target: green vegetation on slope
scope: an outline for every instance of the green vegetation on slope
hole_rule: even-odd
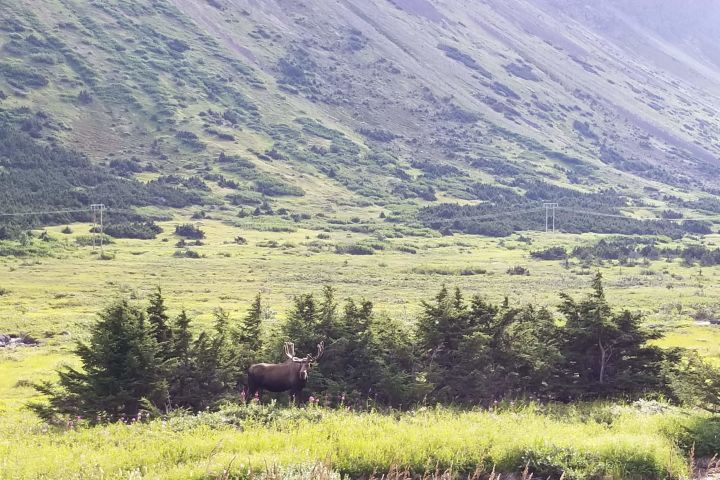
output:
[[[155,181],[146,184],[117,176],[113,171],[105,167],[93,165],[87,158],[73,151],[54,146],[44,146],[6,123],[0,125],[0,203],[5,212],[20,214],[28,212],[50,212],[33,215],[0,216],[0,239],[12,238],[11,229],[30,228],[45,224],[67,223],[89,219],[89,204],[94,203],[105,203],[108,207],[119,210],[119,217],[134,218],[139,216],[126,209],[131,207],[152,205],[178,208],[204,203],[203,198],[199,192],[180,188]],[[51,213],[60,210],[72,210],[67,213]]]
[[[56,144],[87,155],[92,164],[107,164],[119,175],[200,189],[207,197],[230,208],[268,204],[264,214],[293,206],[310,216],[335,206],[383,207],[394,213],[387,220],[412,227],[418,222],[442,231],[500,235],[541,226],[540,216],[520,214],[508,219],[508,210],[538,208],[543,201],[560,202],[562,208],[605,214],[592,217],[564,210],[560,228],[570,232],[655,233],[676,237],[698,229],[684,221],[646,222],[640,214],[623,219],[625,205],[699,209],[712,199],[699,190],[713,191],[707,152],[716,148],[707,141],[716,125],[703,108],[702,87],[687,92],[692,98],[679,105],[671,101],[672,74],[639,91],[634,77],[625,79],[626,57],[609,58],[579,37],[571,40],[586,47],[586,55],[565,54],[543,30],[531,30],[546,43],[531,41],[533,52],[519,42],[508,45],[453,3],[435,9],[456,26],[433,31],[410,9],[374,5],[334,8],[329,16],[312,5],[298,5],[278,15],[275,2],[244,8],[242,2],[221,7],[179,0],[147,3],[122,0],[86,3],[72,0],[47,2],[40,9],[21,1],[2,5],[0,87],[0,110],[37,142]],[[507,23],[508,13],[501,2],[483,4],[483,13],[520,40],[530,33]],[[511,12],[521,19],[537,8],[531,0]],[[271,22],[284,17],[304,19],[275,29]],[[567,70],[574,74],[561,80],[552,73]],[[647,114],[645,96],[658,108]],[[402,38],[406,35],[425,39],[411,44]],[[431,75],[433,71],[445,72],[441,82]],[[419,69],[416,57],[432,68]],[[602,71],[596,64],[605,61],[610,67]],[[509,62],[507,48],[519,58]],[[476,41],[457,41],[464,34]],[[416,45],[438,45],[416,51]],[[690,179],[688,171],[703,172]]]

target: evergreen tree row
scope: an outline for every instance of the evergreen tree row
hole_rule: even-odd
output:
[[[563,318],[556,318],[548,309],[529,306],[494,305],[477,296],[467,301],[460,290],[443,288],[433,299],[422,302],[422,312],[414,327],[375,313],[371,301],[349,299],[340,306],[331,287],[325,287],[321,295],[305,294],[296,297],[286,319],[277,329],[268,331],[263,322],[264,305],[259,293],[245,316],[236,322],[223,310],[215,310],[213,328],[198,332],[185,310],[171,320],[159,289],[153,294],[145,311],[121,299],[104,310],[91,330],[90,341],[75,348],[83,367],[60,370],[58,383],[44,382],[35,386],[48,400],[30,405],[42,418],[70,415],[93,419],[118,419],[136,415],[143,410],[162,412],[179,408],[200,411],[224,401],[240,401],[246,380],[245,372],[253,362],[284,362],[282,343],[292,341],[299,356],[314,352],[318,341],[325,341],[325,355],[311,372],[305,393],[334,402],[359,404],[369,401],[398,408],[422,402],[488,406],[500,400],[533,398],[546,401],[567,401],[613,398],[632,399],[654,394],[716,410],[719,406],[719,373],[700,359],[679,350],[663,350],[650,343],[660,335],[643,327],[641,316],[627,311],[615,312],[609,307],[599,273],[593,280],[592,293],[580,301],[563,294],[558,309]]]
[[[29,215],[0,217],[0,240],[17,238],[21,231],[41,225],[70,223],[90,220],[89,207],[91,203],[104,203],[113,210],[113,223],[118,223],[144,220],[141,215],[120,210],[140,206],[154,205],[177,208],[206,203],[203,195],[198,191],[155,181],[145,183],[119,176],[110,167],[92,164],[87,157],[73,150],[51,145],[46,145],[17,128],[13,118],[7,118],[7,112],[0,111],[0,204],[4,213],[37,212],[56,212],[60,210],[86,210],[63,213],[42,213]]]
[[[482,184],[474,184],[470,193],[483,202],[475,205],[463,205],[455,203],[443,203],[422,208],[418,213],[418,220],[424,225],[447,234],[459,232],[497,237],[505,237],[519,231],[545,230],[545,217],[542,202],[557,202],[560,206],[555,215],[557,227],[560,231],[571,233],[583,233],[587,232],[632,235],[665,235],[676,239],[688,234],[704,234],[712,232],[709,223],[690,220],[678,222],[667,216],[662,220],[644,220],[623,216],[621,208],[627,206],[627,199],[612,188],[591,194],[550,184],[542,181],[517,178],[511,186],[526,190],[524,194],[518,194],[513,189]]]

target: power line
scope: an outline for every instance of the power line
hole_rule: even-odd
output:
[[[582,214],[586,215],[615,218],[632,219],[636,220],[661,221],[677,222],[689,220],[699,221],[706,220],[716,220],[720,219],[720,214],[712,216],[696,217],[671,218],[657,217],[652,217],[638,218],[620,214],[613,214],[600,212],[576,209],[565,207],[558,207],[559,210]]]
[[[437,224],[452,223],[460,221],[472,221],[493,220],[497,218],[530,213],[545,210],[546,214],[546,232],[550,229],[548,213],[552,213],[552,220],[553,232],[555,225],[555,210],[557,210],[590,216],[611,218],[630,219],[645,221],[659,221],[678,222],[690,220],[695,221],[705,221],[720,220],[720,214],[711,216],[674,218],[653,217],[639,218],[621,214],[616,214],[565,207],[561,207],[556,203],[544,203],[542,207],[529,208],[510,211],[504,211],[488,214],[431,220],[429,224]],[[24,212],[14,212],[0,213],[0,217],[9,217],[87,212],[92,213],[100,212],[100,216],[102,220],[102,212],[133,212],[133,210],[109,208],[102,204],[95,205],[80,209],[70,209]],[[645,207],[637,207],[638,210],[649,210]],[[172,222],[177,225],[183,222]]]
[[[720,214],[712,216],[694,217],[688,217],[672,219],[660,217],[653,217],[639,218],[617,213],[617,214],[578,209],[567,207],[561,207],[556,203],[545,202],[542,207],[510,211],[501,211],[493,214],[489,214],[472,216],[460,216],[453,218],[448,218],[427,221],[431,225],[453,223],[458,222],[473,221],[494,220],[500,217],[525,214],[545,210],[545,231],[555,231],[556,221],[555,210],[557,210],[589,216],[635,220],[644,221],[656,221],[679,222],[690,220],[695,221],[707,221],[720,220]],[[638,207],[637,210],[642,210],[644,207]],[[552,223],[550,223],[550,215],[552,215]]]
[[[549,231],[548,226],[548,222],[550,211],[552,212],[552,232],[555,233],[555,212],[559,205],[558,203],[544,203],[543,205],[545,209],[545,231],[547,232]]]
[[[15,216],[44,215],[47,214],[75,213],[81,212],[85,212],[92,213],[92,207],[87,207],[80,209],[67,209],[63,210],[43,211],[19,212],[14,212],[0,213],[0,217]],[[110,208],[105,206],[103,208],[105,212],[120,212],[135,213],[132,209]]]
[[[88,212],[91,210],[88,208],[84,208],[82,209],[70,209],[64,210],[46,211],[24,212],[0,213],[0,216],[16,216],[37,215],[51,214],[70,213],[84,212]]]
[[[468,220],[476,220],[493,219],[504,216],[535,212],[539,211],[544,210],[545,207],[535,207],[537,208],[532,208],[520,210],[502,212],[498,212],[493,214],[488,214],[480,216],[463,216],[461,217],[442,219],[428,221],[432,224],[461,221]]]
[[[92,230],[93,236],[93,250],[95,249],[96,237],[99,237],[99,240],[101,253],[103,253],[103,238],[104,232],[103,217],[103,213],[106,209],[105,204],[92,204],[90,208],[92,212],[93,220],[92,218],[93,224]],[[99,211],[99,228],[97,219],[98,221],[97,215]]]

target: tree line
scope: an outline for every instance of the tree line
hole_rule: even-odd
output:
[[[593,193],[587,193],[550,184],[543,181],[519,177],[510,186],[523,189],[525,193],[521,194],[510,188],[481,184],[470,185],[468,192],[484,203],[473,205],[463,205],[455,203],[443,203],[422,208],[418,213],[418,220],[424,225],[447,234],[458,232],[499,237],[504,237],[520,231],[545,229],[545,213],[541,208],[543,202],[557,202],[561,207],[555,214],[557,226],[560,231],[571,233],[583,233],[587,232],[632,235],[664,235],[673,238],[680,238],[687,234],[702,234],[711,233],[711,223],[693,220],[675,222],[670,219],[658,220],[644,220],[623,216],[621,208],[627,206],[627,199],[614,189],[608,189]],[[600,217],[586,212],[600,213]]]
[[[669,260],[681,259],[687,265],[698,263],[703,266],[709,266],[720,265],[720,249],[714,249],[701,244],[683,246],[665,247],[659,244],[656,239],[637,237],[617,237],[619,238],[603,239],[592,245],[575,246],[570,252],[565,247],[556,246],[541,250],[533,251],[529,254],[534,258],[544,260],[562,260],[572,257],[585,261],[606,260],[617,260],[623,263],[636,259],[656,260],[661,259]]]
[[[0,109],[0,204],[6,212],[50,212],[69,209],[86,211],[0,217],[0,240],[15,239],[25,230],[41,225],[70,223],[90,220],[89,204],[102,202],[114,209],[113,218],[115,223],[145,221],[141,215],[117,210],[140,206],[154,205],[177,208],[203,204],[207,201],[199,191],[154,181],[145,183],[119,176],[110,167],[94,164],[85,156],[74,150],[40,142],[24,131],[21,126],[28,120],[47,122],[46,116],[39,113],[21,112],[10,113]]]
[[[434,297],[422,302],[421,312],[414,326],[375,312],[371,301],[350,299],[338,303],[334,288],[326,286],[321,295],[307,294],[296,296],[284,322],[270,330],[263,323],[264,299],[258,293],[244,318],[236,320],[222,309],[215,310],[212,328],[199,331],[186,311],[170,319],[160,288],[152,294],[146,309],[122,299],[104,309],[91,329],[88,343],[79,343],[75,350],[83,367],[59,370],[57,382],[45,381],[34,386],[47,399],[30,405],[45,420],[65,415],[80,416],[94,421],[115,420],[136,415],[142,411],[164,412],[174,409],[203,410],[227,401],[243,401],[246,368],[256,361],[284,361],[283,342],[292,341],[298,354],[313,353],[320,339],[326,343],[325,355],[309,376],[307,394],[324,399],[324,403],[365,404],[401,408],[427,402],[487,407],[501,400],[524,399],[565,402],[598,399],[633,399],[655,395],[716,410],[720,407],[720,373],[696,356],[680,349],[662,349],[650,343],[661,335],[643,327],[641,315],[609,308],[599,272],[592,281],[592,292],[580,301],[562,293],[558,307],[560,319],[545,307],[510,305],[508,300],[496,305],[477,295],[465,300],[461,290],[442,287]]]

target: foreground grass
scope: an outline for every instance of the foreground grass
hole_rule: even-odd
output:
[[[525,407],[499,412],[480,411],[458,412],[445,409],[421,409],[412,412],[387,414],[304,408],[277,409],[270,406],[231,406],[219,412],[132,424],[115,424],[93,427],[48,427],[27,416],[0,424],[0,479],[132,478],[157,479],[220,478],[226,470],[231,478],[243,478],[264,472],[268,468],[311,470],[313,463],[322,462],[332,470],[353,477],[365,476],[398,466],[418,473],[449,469],[458,474],[470,473],[479,468],[486,472],[520,472],[527,465],[536,475],[572,478],[682,478],[688,476],[687,448],[694,443],[698,452],[708,454],[717,447],[718,425],[703,415],[663,408],[652,412],[633,406]]]

